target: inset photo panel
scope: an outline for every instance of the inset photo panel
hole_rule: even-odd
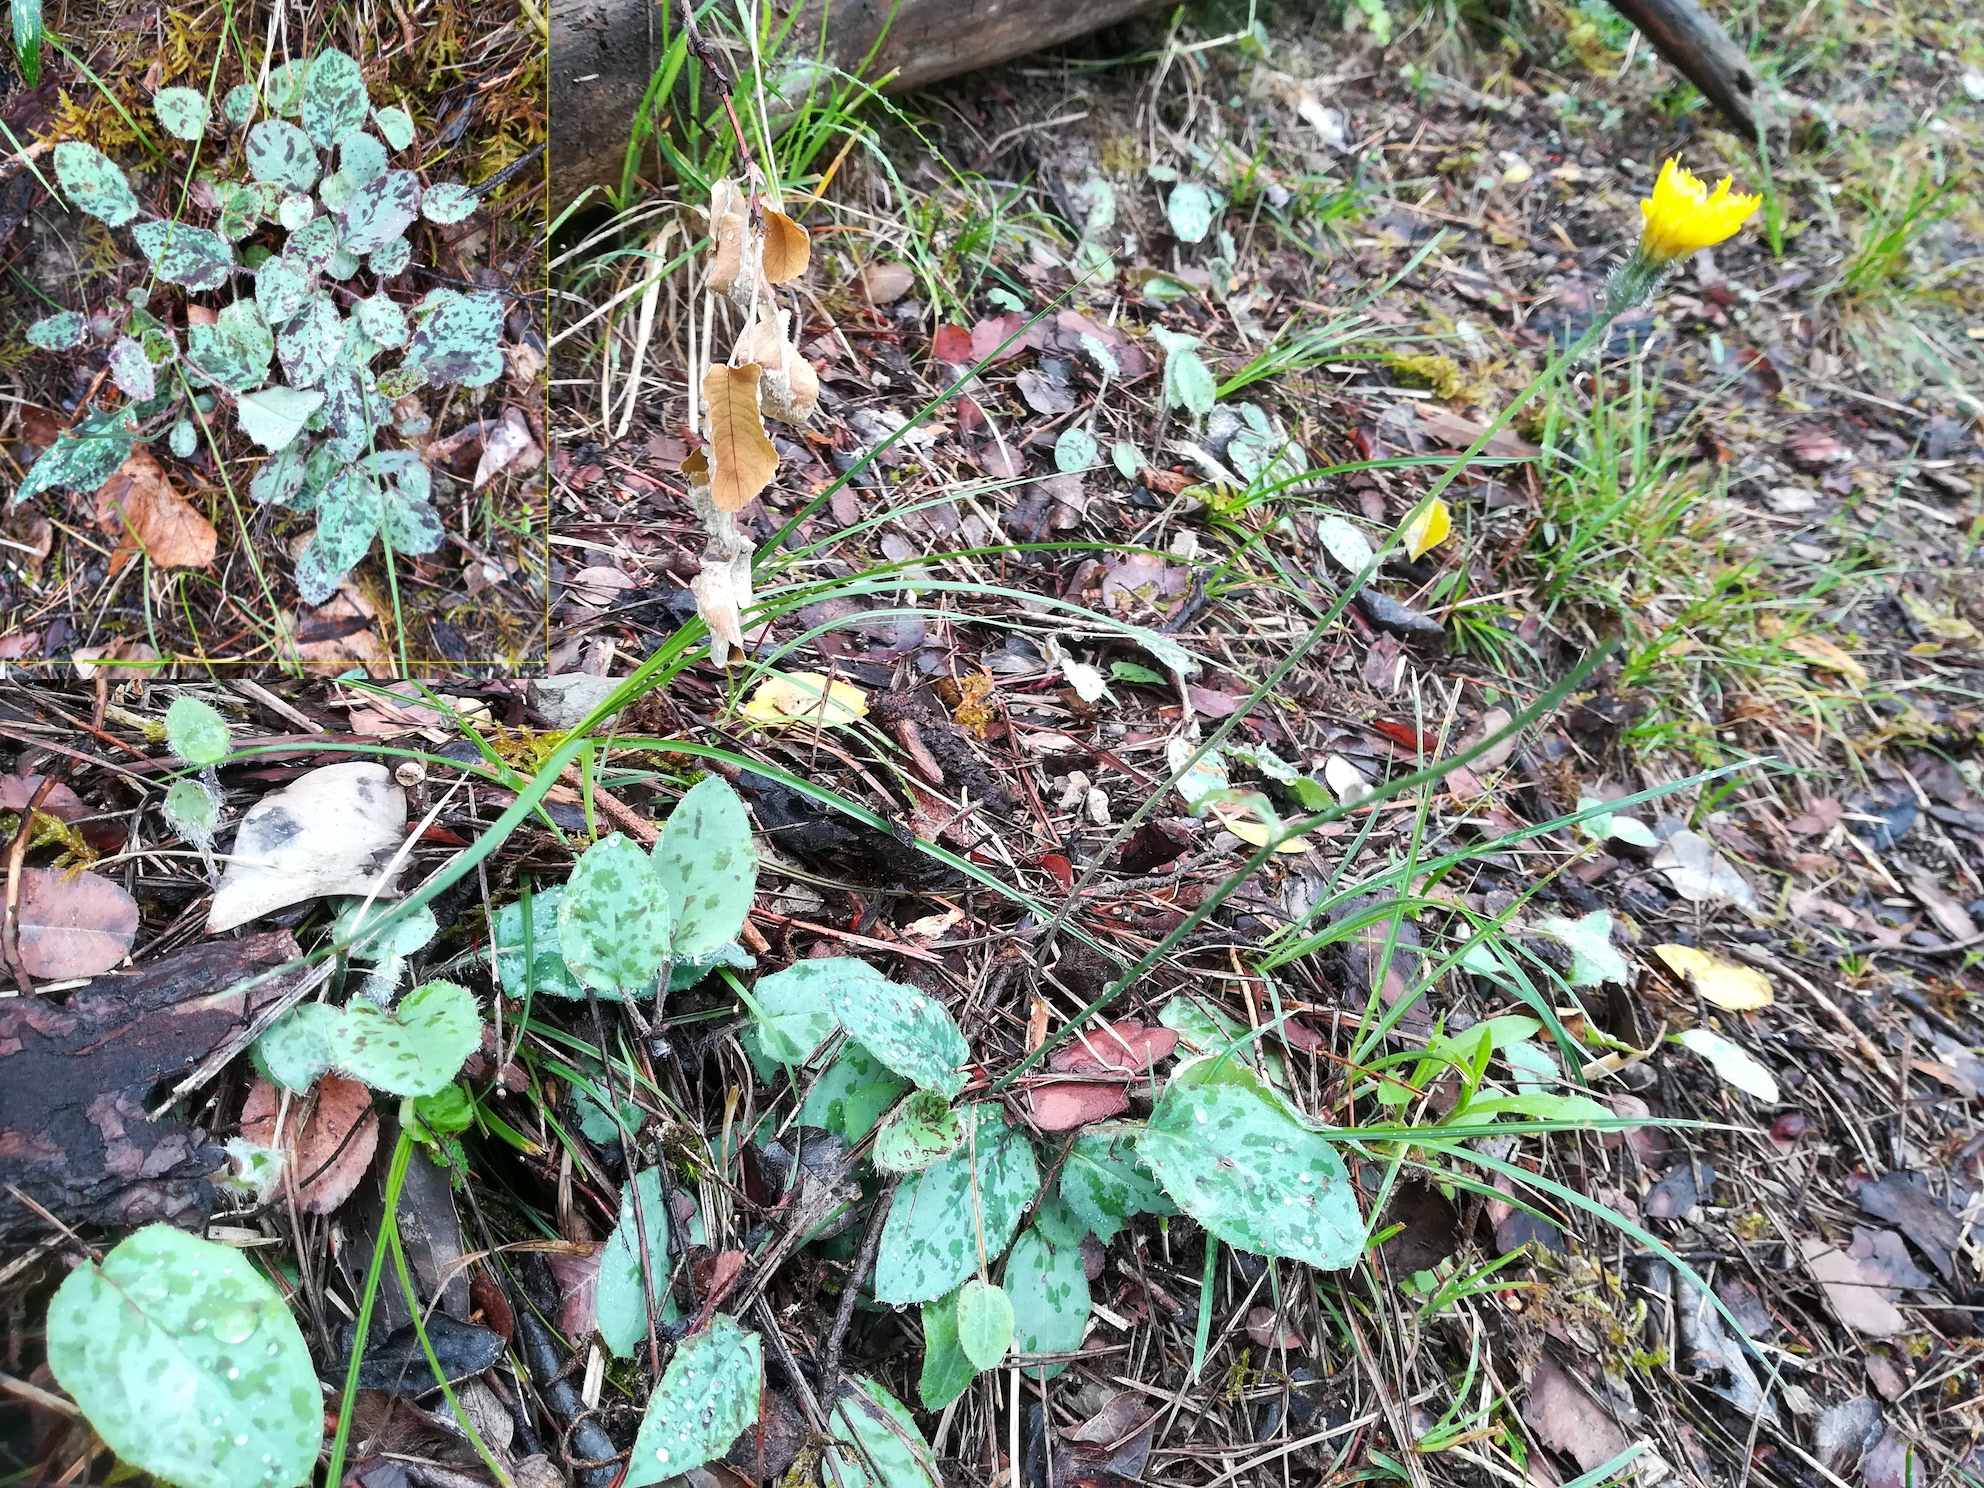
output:
[[[442,677],[508,675],[542,665],[547,647],[544,310],[547,183],[546,19],[528,2],[409,0],[324,5],[246,0],[183,4],[14,0],[0,75],[0,665],[15,675],[133,680],[154,675]]]

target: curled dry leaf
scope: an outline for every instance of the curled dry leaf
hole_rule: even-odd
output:
[[[774,285],[789,282],[804,273],[810,261],[810,234],[785,214],[767,206],[760,209],[764,224],[763,269],[766,281]]]
[[[738,367],[713,365],[702,380],[709,434],[710,497],[717,510],[735,513],[757,497],[770,483],[778,466],[778,455],[765,432],[759,409],[760,366],[749,364]]]
[[[740,618],[752,601],[751,563],[754,547],[739,530],[733,515],[716,507],[710,494],[708,458],[700,450],[683,458],[680,468],[689,479],[689,497],[709,536],[699,572],[691,587],[701,617],[711,632],[711,661],[727,667],[733,656],[741,663],[747,656]]]
[[[763,370],[759,389],[761,413],[794,426],[806,422],[818,406],[819,382],[815,369],[786,335],[789,312],[762,306],[758,318],[740,335],[733,353],[733,361],[755,363]]]
[[[744,272],[744,256],[749,235],[745,198],[733,181],[726,177],[712,183],[709,210],[713,248],[713,258],[707,281],[708,287],[713,293],[730,296],[740,281],[748,285],[749,281]]]
[[[96,495],[95,520],[98,527],[118,542],[109,567],[114,576],[140,551],[159,567],[207,567],[214,561],[218,536],[212,524],[174,488],[167,474],[148,450],[140,445]]]
[[[291,1098],[287,1112],[282,1112],[281,1092],[269,1082],[258,1080],[250,1091],[242,1112],[242,1136],[253,1143],[280,1151],[285,1159],[284,1192],[293,1184],[297,1207],[303,1214],[329,1215],[349,1197],[367,1172],[376,1149],[379,1123],[366,1085],[327,1072],[305,1098]]]
[[[18,947],[22,965],[31,977],[58,980],[96,976],[116,966],[128,954],[140,919],[136,902],[120,885],[94,874],[33,867],[22,869],[20,901],[16,913]]]
[[[1180,1036],[1169,1028],[1147,1026],[1133,1017],[1096,1029],[1085,1030],[1077,1039],[1071,1039],[1049,1057],[1050,1067],[1058,1072],[1090,1074],[1121,1072],[1143,1074],[1176,1051]]]
[[[521,474],[535,467],[542,457],[521,412],[510,407],[488,436],[473,479],[473,489],[480,490],[508,469],[514,469]]]

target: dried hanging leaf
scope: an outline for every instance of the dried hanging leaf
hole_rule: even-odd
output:
[[[710,483],[711,499],[718,510],[735,513],[764,491],[777,471],[778,455],[765,432],[759,409],[760,367],[754,363],[738,367],[713,365],[703,380],[712,467]]]
[[[789,282],[804,273],[810,261],[810,234],[785,214],[767,206],[760,209],[765,231],[763,254],[763,268],[766,281],[774,285]]]
[[[743,272],[745,247],[749,236],[745,198],[733,181],[726,177],[712,183],[709,208],[709,216],[713,241],[713,259],[706,284],[713,293],[728,296],[741,279],[749,283]]]
[[[760,410],[766,415],[792,425],[804,424],[818,405],[819,383],[816,371],[785,333],[790,313],[779,309],[763,310],[739,337],[731,360],[754,363],[764,371],[760,385]]]
[[[1771,1005],[1775,999],[1771,983],[1762,972],[1715,956],[1695,948],[1676,944],[1655,946],[1655,953],[1677,974],[1685,977],[1705,1000],[1725,1010],[1746,1011]]]
[[[217,555],[217,532],[211,523],[174,488],[168,476],[147,448],[137,448],[96,495],[95,521],[100,529],[119,541],[109,566],[113,576],[141,552],[159,567],[208,567]]]

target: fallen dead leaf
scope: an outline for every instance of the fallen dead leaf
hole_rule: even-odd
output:
[[[1676,944],[1655,946],[1655,952],[1676,974],[1684,977],[1704,999],[1718,1007],[1732,1011],[1747,1011],[1772,1005],[1775,997],[1770,981],[1761,971],[1723,959],[1695,948]]]
[[[284,1185],[294,1184],[297,1208],[306,1214],[328,1215],[339,1207],[363,1179],[376,1150],[379,1126],[369,1089],[361,1083],[325,1073],[307,1097],[291,1097],[279,1131],[277,1127],[283,1093],[267,1081],[257,1080],[249,1092],[241,1116],[242,1135],[247,1140],[284,1153]]]
[[[30,867],[21,871],[21,893],[16,915],[18,947],[22,965],[32,978],[57,980],[91,977],[110,970],[127,956],[139,924],[138,903],[119,885],[96,874]]]
[[[1822,637],[1807,634],[1790,637],[1783,642],[1785,649],[1803,658],[1811,665],[1836,673],[1856,688],[1865,686],[1869,680],[1869,675],[1864,666],[1834,642]]]
[[[1274,1310],[1268,1307],[1256,1307],[1249,1312],[1245,1326],[1249,1337],[1259,1348],[1270,1349],[1297,1350],[1304,1346],[1302,1335],[1291,1326],[1278,1318]]]
[[[1409,557],[1415,561],[1445,541],[1451,532],[1451,510],[1443,499],[1436,498],[1402,531],[1401,538]]]
[[[1937,875],[1926,870],[1918,870],[1909,874],[1908,887],[1918,901],[1925,907],[1941,929],[1953,939],[1965,940],[1977,935],[1976,925],[1967,910],[1943,886]]]
[[[778,456],[765,431],[759,409],[759,387],[762,369],[753,363],[738,367],[713,365],[702,380],[709,432],[710,488],[712,501],[721,511],[736,512],[753,500],[771,483],[778,466]]]
[[[510,407],[488,436],[473,479],[472,489],[480,490],[506,471],[513,469],[524,474],[534,468],[543,458],[520,411]]]
[[[206,567],[214,561],[218,535],[210,522],[178,492],[148,448],[140,446],[96,493],[95,524],[118,544],[109,561],[113,577],[140,552],[159,568]]]
[[[1069,1131],[1122,1114],[1130,1108],[1126,1086],[1117,1082],[1045,1081],[1028,1090],[1029,1114],[1034,1125],[1043,1132]]]
[[[1546,1353],[1539,1357],[1528,1384],[1528,1394],[1521,1410],[1524,1421],[1535,1431],[1539,1440],[1554,1450],[1566,1452],[1587,1472],[1597,1469],[1623,1452],[1629,1443],[1625,1433],[1594,1396],[1578,1383],[1567,1369]]]
[[[1180,1038],[1175,1031],[1161,1027],[1148,1027],[1138,1019],[1126,1019],[1097,1030],[1087,1030],[1062,1045],[1049,1059],[1050,1067],[1058,1072],[1092,1074],[1119,1072],[1144,1073],[1175,1052]]]
[[[915,273],[909,265],[895,261],[881,261],[867,265],[861,272],[861,280],[871,302],[878,306],[889,304],[905,295],[915,282]]]
[[[1872,1338],[1890,1338],[1907,1331],[1908,1321],[1886,1296],[1882,1284],[1885,1279],[1877,1265],[1834,1246],[1822,1238],[1813,1235],[1801,1241],[1801,1252],[1807,1271],[1818,1284],[1835,1315],[1848,1326]]]
[[[767,676],[741,710],[744,716],[765,725],[805,723],[820,727],[843,726],[867,715],[867,695],[853,684],[830,679],[819,673],[804,672]]]
[[[94,680],[99,676],[108,681],[143,680],[151,675],[159,658],[158,652],[147,642],[127,637],[106,645],[77,648],[71,656],[79,677],[85,680]]]

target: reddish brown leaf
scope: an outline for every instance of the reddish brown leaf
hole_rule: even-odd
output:
[[[100,529],[119,540],[109,570],[114,575],[140,551],[154,564],[165,568],[211,566],[216,553],[217,534],[212,524],[179,493],[150,451],[140,446],[96,494],[95,520]]]
[[[1038,859],[1038,866],[1049,873],[1063,890],[1073,889],[1074,875],[1071,863],[1065,856],[1058,854],[1047,854]]]
[[[39,810],[66,823],[77,824],[85,841],[99,852],[115,852],[126,841],[127,829],[120,820],[101,818],[89,820],[95,814],[66,783],[57,781],[41,800]],[[0,811],[19,813],[32,804],[45,778],[38,774],[0,776]]]
[[[1068,1131],[1121,1114],[1129,1109],[1128,1090],[1121,1084],[1070,1080],[1045,1082],[1028,1091],[1031,1118],[1035,1126],[1043,1132]]]
[[[932,338],[930,354],[934,361],[961,368],[971,365],[976,359],[973,354],[971,332],[963,326],[948,322],[938,326]]]
[[[121,886],[95,874],[26,867],[21,874],[21,897],[17,917],[19,950],[23,966],[33,978],[59,980],[95,976],[114,967],[127,956],[139,924],[138,904]]]
[[[1289,1350],[1300,1349],[1305,1345],[1302,1335],[1284,1321],[1278,1319],[1273,1309],[1266,1307],[1256,1307],[1250,1311],[1245,1326],[1249,1337],[1258,1346],[1264,1349],[1279,1348]]]
[[[281,1091],[267,1081],[257,1081],[247,1097],[242,1114],[242,1134],[248,1141],[283,1152],[285,1193],[293,1184],[296,1207],[303,1213],[325,1216],[335,1211],[354,1191],[371,1164],[378,1140],[378,1122],[370,1091],[361,1083],[326,1073],[307,1096],[291,1096],[287,1112],[281,1111]]]
[[[1119,1072],[1144,1073],[1175,1052],[1180,1037],[1173,1030],[1161,1027],[1152,1028],[1135,1019],[1125,1019],[1101,1030],[1086,1030],[1055,1051],[1048,1063],[1057,1072],[1092,1074]]]

